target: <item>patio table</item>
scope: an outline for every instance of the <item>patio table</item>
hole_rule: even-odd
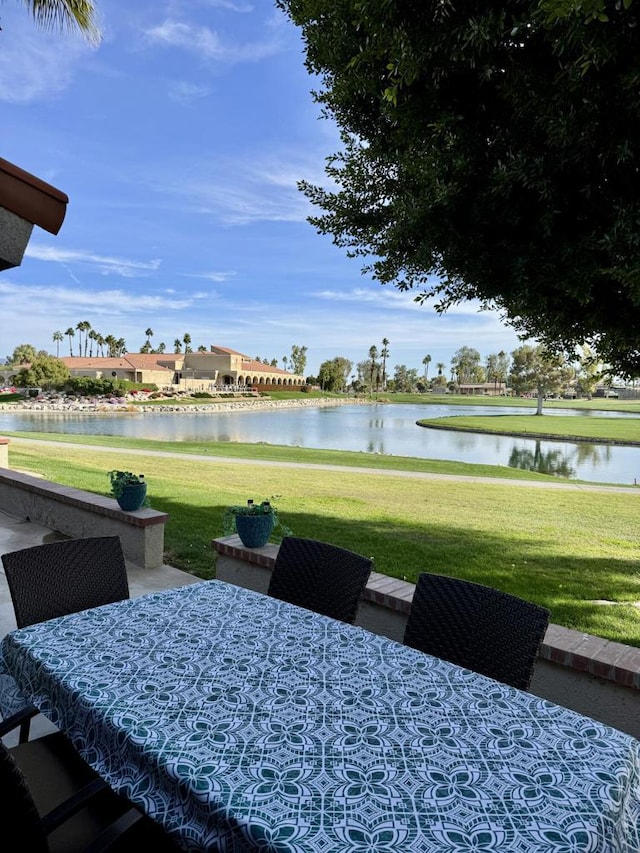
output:
[[[2,662],[34,704],[69,735],[86,760],[116,788],[163,825],[186,851],[278,851],[282,853],[403,853],[465,853],[637,853],[640,849],[640,743],[626,734],[554,704],[363,630],[221,581],[205,581],[88,610],[11,632],[2,642]]]

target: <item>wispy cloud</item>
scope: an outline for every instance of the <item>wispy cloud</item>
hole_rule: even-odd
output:
[[[402,292],[391,286],[384,286],[373,282],[370,288],[357,288],[341,291],[324,289],[319,291],[315,291],[312,295],[318,299],[338,303],[349,303],[366,304],[371,306],[402,310],[420,310],[424,312],[427,308],[416,303],[411,292]]]
[[[437,297],[432,298],[421,303],[416,301],[416,296],[419,290],[400,291],[391,284],[384,286],[372,280],[370,288],[354,288],[346,290],[337,290],[325,289],[312,292],[310,295],[318,299],[338,303],[347,303],[381,307],[391,310],[405,310],[425,314],[442,316],[435,308]],[[474,323],[487,318],[498,318],[497,312],[483,309],[480,300],[469,300],[452,306],[444,313],[448,317],[462,317],[473,318]]]
[[[168,93],[170,98],[176,102],[185,103],[191,103],[195,101],[200,100],[208,96],[212,90],[209,87],[197,84],[190,83],[183,81],[175,81],[169,85]]]
[[[214,163],[205,162],[190,164],[191,174],[180,174],[175,171],[165,171],[173,177],[170,183],[159,182],[156,175],[149,178],[150,185],[157,191],[179,196],[195,211],[212,217],[222,224],[236,226],[261,221],[292,222],[304,222],[313,210],[311,204],[298,189],[297,182],[314,168],[294,152],[284,150],[279,157],[271,156],[260,158],[249,152],[243,152],[235,158],[221,157]]]
[[[0,52],[0,101],[17,104],[53,98],[65,90],[72,82],[77,70],[78,62],[90,53],[92,48],[80,39],[65,38],[45,39],[32,22],[28,20],[33,32],[25,32],[21,26],[18,32],[8,30],[5,18],[6,7],[3,3],[3,19],[2,48]]]
[[[0,283],[0,299],[18,298],[25,304],[56,306],[58,313],[65,308],[73,311],[90,309],[95,314],[112,314],[117,315],[132,312],[136,313],[163,310],[178,311],[192,306],[196,300],[196,294],[181,294],[180,299],[173,295],[147,294],[131,289],[109,289],[101,290],[74,288],[59,286],[45,286],[4,283]]]
[[[182,273],[184,277],[208,280],[217,283],[223,283],[231,280],[236,276],[235,272],[213,272],[191,273]]]
[[[28,257],[48,262],[56,262],[64,265],[72,263],[90,266],[97,269],[103,275],[115,274],[126,278],[138,277],[145,274],[149,274],[160,269],[161,259],[155,259],[148,261],[138,261],[122,258],[103,256],[90,252],[75,250],[68,250],[35,244],[29,245],[25,253]]]
[[[233,0],[202,0],[204,5],[215,8],[221,8],[240,13],[248,13],[254,11],[254,5],[250,3],[245,3],[233,2]]]
[[[273,38],[262,41],[249,41],[242,43],[232,43],[221,36],[217,31],[205,26],[199,26],[168,18],[160,24],[145,31],[146,40],[152,44],[181,49],[194,54],[203,61],[230,64],[259,61],[279,52],[281,48],[277,39]]]

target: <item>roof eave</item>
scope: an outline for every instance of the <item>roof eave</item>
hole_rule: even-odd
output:
[[[69,199],[67,195],[51,185],[0,157],[0,205],[25,220],[53,234],[58,234],[64,220]]]

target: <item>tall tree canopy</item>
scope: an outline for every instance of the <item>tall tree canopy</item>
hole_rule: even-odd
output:
[[[278,6],[301,28],[306,50],[306,67],[320,80],[315,98],[341,129],[342,150],[328,159],[326,170],[334,185],[329,189],[301,182],[300,187],[321,212],[309,220],[351,256],[363,258],[364,271],[403,290],[415,288],[417,301],[433,297],[440,312],[468,298],[498,309],[517,331],[560,351],[587,342],[619,375],[640,375],[640,181],[640,26],[631,0],[421,0],[276,0]]]

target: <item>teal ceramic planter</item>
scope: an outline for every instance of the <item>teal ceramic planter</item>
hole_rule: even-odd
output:
[[[243,544],[247,547],[252,548],[263,547],[268,541],[274,526],[274,519],[272,515],[268,514],[261,515],[239,515],[235,516],[236,530]]]
[[[143,505],[145,501],[147,492],[147,483],[137,483],[123,486],[121,495],[117,499],[120,508],[126,511],[135,511],[140,509]]]

